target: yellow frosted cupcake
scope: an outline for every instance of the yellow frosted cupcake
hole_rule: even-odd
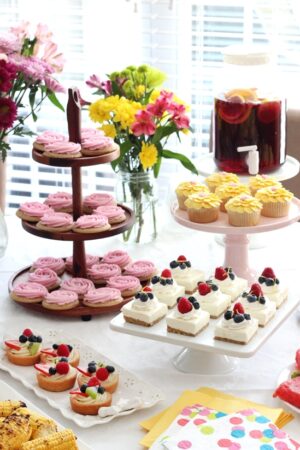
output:
[[[211,192],[215,192],[216,188],[221,185],[225,183],[233,182],[238,183],[239,179],[237,175],[233,173],[227,172],[218,172],[210,175],[204,180],[207,185],[208,185],[209,189]]]
[[[181,209],[186,210],[185,202],[190,195],[202,192],[209,192],[209,191],[208,187],[203,184],[193,181],[189,181],[191,182],[183,182],[178,185],[175,191],[177,196],[179,207]]]
[[[283,217],[288,215],[291,201],[294,195],[291,192],[284,188],[279,186],[272,186],[261,189],[256,192],[255,197],[262,203],[263,207],[261,213],[263,216],[275,218],[278,217]]]
[[[262,209],[262,205],[256,198],[246,194],[241,194],[230,199],[225,205],[228,215],[229,224],[235,226],[243,227],[256,225],[259,221]]]
[[[233,197],[234,197],[241,194],[249,194],[250,196],[250,191],[248,187],[245,184],[233,182],[229,182],[221,185],[216,188],[215,193],[218,196],[222,202],[220,206],[220,210],[224,212],[226,212],[225,205],[225,203]]]
[[[258,190],[266,187],[277,186],[282,186],[282,184],[277,180],[273,177],[266,175],[255,175],[257,176],[250,177],[249,180],[249,187],[252,195],[255,195]]]
[[[204,192],[200,192],[192,195],[185,201],[185,205],[187,209],[188,216],[190,221],[198,223],[207,223],[217,221],[219,213],[219,208],[221,201],[215,194],[211,193]]]

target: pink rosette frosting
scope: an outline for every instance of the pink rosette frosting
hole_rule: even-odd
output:
[[[36,298],[45,297],[48,293],[48,289],[47,291],[46,287],[41,284],[33,282],[23,282],[25,283],[21,283],[14,287],[13,292],[15,294],[21,297],[28,298]]]
[[[24,213],[31,216],[35,217],[40,218],[45,214],[47,213],[54,212],[53,209],[43,203],[37,202],[26,202],[21,204],[19,210]]]
[[[55,210],[57,209],[66,208],[72,207],[72,196],[70,193],[62,192],[56,192],[58,193],[51,194],[48,196],[44,203]]]
[[[88,291],[84,296],[84,300],[90,303],[105,303],[118,299],[121,295],[121,294],[120,290],[112,288],[103,287]]]
[[[116,203],[114,198],[111,194],[105,193],[94,193],[84,198],[83,202],[83,206],[90,208],[95,209],[100,206],[109,205],[113,205]]]
[[[61,288],[65,290],[72,291],[78,294],[78,295],[82,295],[89,291],[89,290],[94,289],[94,285],[92,281],[84,278],[71,278],[63,281],[61,285]]]
[[[85,257],[86,267],[89,268],[93,265],[99,263],[99,257],[97,256],[86,254]],[[66,259],[66,268],[70,271],[74,270],[73,269],[73,257],[71,256],[67,258]]]
[[[131,259],[128,253],[124,251],[120,250],[114,250],[116,251],[111,251],[105,254],[102,259],[103,263],[116,264],[120,266],[121,267],[123,267],[130,262]]]
[[[32,268],[34,269],[43,268],[49,268],[55,271],[56,273],[59,272],[65,268],[65,264],[62,258],[48,257],[40,257],[32,264]]]
[[[41,134],[42,135],[37,136],[36,140],[34,141],[38,144],[42,144],[42,145],[51,143],[60,142],[67,142],[68,140],[69,139],[65,136],[59,133],[51,131],[46,131]]]
[[[93,214],[98,214],[106,216],[108,219],[112,219],[126,214],[125,213],[124,211],[121,207],[114,205],[107,205],[103,206],[100,206],[96,208],[93,212]]]
[[[45,144],[45,150],[52,153],[57,154],[74,154],[79,153],[81,149],[81,145],[77,143],[69,142],[52,142],[54,143]]]
[[[118,289],[122,292],[122,291],[136,289],[140,287],[140,283],[139,279],[133,276],[114,276],[109,279],[107,283],[107,287]]]
[[[96,264],[91,267],[87,271],[88,276],[93,279],[102,279],[107,280],[110,278],[121,274],[121,270],[119,266],[115,264],[109,264],[99,263],[101,264]]]
[[[96,228],[100,228],[108,224],[108,220],[107,217],[98,215],[84,215],[80,217],[79,217],[75,223],[75,227],[78,228],[85,229]]]
[[[82,128],[81,131],[81,139],[82,143],[87,139],[93,138],[95,137],[104,136],[104,132],[102,130],[98,130],[93,128]]]
[[[73,224],[73,218],[70,214],[61,212],[53,212],[45,214],[40,220],[40,223],[45,226],[50,227],[56,228],[61,227],[68,226]]]
[[[156,269],[154,264],[150,261],[146,260],[140,260],[129,264],[125,267],[125,272],[126,274],[138,277],[143,276],[151,276]]]
[[[94,151],[92,150],[103,149],[108,148],[112,146],[114,142],[110,137],[108,137],[100,135],[92,135],[94,136],[89,136],[84,139],[81,145],[83,149],[89,150]]]
[[[59,289],[47,294],[45,297],[46,302],[51,304],[64,305],[76,302],[78,299],[78,294],[72,291],[65,290],[61,289]]]
[[[57,275],[56,272],[51,269],[47,268],[40,268],[29,274],[29,278],[28,278],[30,282],[38,283],[48,288],[60,283],[60,279]]]

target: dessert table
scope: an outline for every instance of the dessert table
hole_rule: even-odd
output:
[[[43,240],[28,234],[22,229],[20,221],[14,216],[6,216],[9,233],[9,244],[6,254],[0,261],[0,299],[1,303],[0,328],[1,337],[11,328],[56,329],[65,330],[68,334],[80,337],[86,344],[99,351],[126,369],[162,390],[166,399],[150,409],[143,409],[127,416],[117,418],[110,422],[87,429],[81,428],[63,417],[58,411],[51,408],[46,401],[37,397],[19,382],[0,370],[0,379],[8,384],[66,427],[71,427],[79,438],[94,450],[100,449],[111,450],[133,450],[141,448],[138,442],[144,435],[138,424],[144,419],[173,403],[183,390],[209,386],[271,406],[283,406],[280,401],[272,399],[272,394],[281,371],[293,361],[295,352],[300,346],[299,334],[300,322],[300,314],[297,309],[258,351],[254,356],[238,360],[238,367],[232,374],[207,376],[183,373],[176,370],[172,363],[172,359],[180,351],[180,347],[166,343],[146,340],[139,337],[117,333],[111,330],[109,324],[114,314],[97,316],[87,323],[77,318],[56,318],[52,316],[34,314],[9,300],[7,288],[8,281],[12,274],[21,267],[28,265],[40,256],[70,256],[72,252],[71,243]],[[223,264],[224,248],[216,243],[213,234],[186,229],[175,223],[172,218],[168,216],[164,229],[159,232],[159,237],[154,243],[141,246],[124,245],[120,236],[86,243],[86,253],[101,255],[108,250],[125,249],[135,259],[141,258],[154,260],[160,271],[168,266],[169,262],[182,253],[191,261],[193,266],[203,269],[209,275],[216,266]],[[280,279],[286,281],[290,289],[297,290],[300,296],[299,280],[300,224],[296,223],[286,228],[269,232],[265,237],[265,247],[250,251],[250,259],[253,267],[260,271],[266,266],[272,266]],[[294,420],[285,429],[291,432],[294,438],[300,440],[299,422],[300,416],[296,415]]]

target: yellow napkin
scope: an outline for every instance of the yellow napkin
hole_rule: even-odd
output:
[[[168,428],[172,422],[185,406],[195,403],[199,403],[205,406],[227,413],[232,413],[243,409],[254,408],[266,416],[280,428],[281,428],[293,419],[293,415],[280,408],[272,408],[252,402],[246,399],[240,398],[206,387],[202,387],[196,391],[184,391],[174,404],[160,413],[140,423],[143,428],[149,431],[140,442],[141,445],[149,448],[161,433]]]

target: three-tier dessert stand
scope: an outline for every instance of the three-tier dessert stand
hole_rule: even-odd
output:
[[[86,277],[85,241],[106,238],[122,233],[132,227],[135,219],[133,211],[125,205],[117,205],[123,208],[126,217],[125,221],[121,223],[112,225],[110,229],[102,232],[85,234],[77,233],[72,231],[64,232],[51,232],[38,229],[34,223],[22,220],[22,226],[28,232],[34,235],[47,239],[69,241],[73,242],[73,277]],[[46,157],[40,150],[33,149],[32,154],[33,159],[38,162],[45,165],[60,167],[71,167],[73,206],[73,217],[74,221],[82,215],[82,198],[81,175],[81,167],[89,166],[108,163],[118,158],[120,154],[119,149],[112,152],[97,156],[90,156],[71,159],[53,158]],[[118,311],[122,305],[126,303],[129,299],[123,299],[123,301],[115,305],[105,306],[98,308],[83,306],[81,305],[69,310],[50,310],[43,308],[42,304],[22,303],[19,304],[36,312],[47,313],[67,317],[81,317],[85,320],[89,320],[94,315],[103,314]],[[81,143],[81,110],[80,95],[77,88],[70,88],[67,109],[67,115],[69,140],[76,143]],[[13,290],[13,286],[28,279],[29,266],[22,269],[13,275],[9,282],[9,291]]]

